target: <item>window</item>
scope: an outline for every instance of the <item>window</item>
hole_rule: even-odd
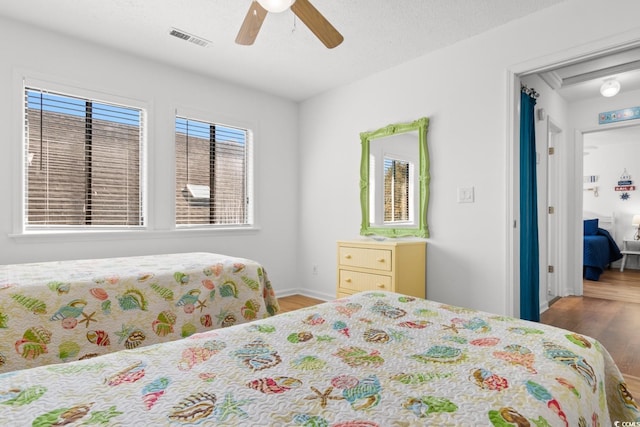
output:
[[[25,229],[47,229],[70,228],[92,229],[99,228],[128,228],[144,226],[143,191],[143,111],[140,109],[56,93],[28,86],[25,90],[25,206],[24,215]]]
[[[251,224],[250,175],[249,161],[251,132],[245,129],[190,119],[182,117],[176,117],[176,226],[207,225],[242,226]]]
[[[410,185],[412,172],[412,164],[406,161],[384,157],[384,222],[391,223],[407,222],[412,220],[411,215],[412,210],[411,205],[413,201]]]

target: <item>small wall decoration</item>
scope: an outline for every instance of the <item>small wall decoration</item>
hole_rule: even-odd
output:
[[[617,184],[614,188],[615,191],[619,191],[624,192],[620,196],[621,200],[625,201],[629,199],[630,197],[629,191],[634,191],[636,189],[630,176],[625,168],[617,183]]]
[[[599,124],[604,124],[623,121],[628,120],[636,119],[640,119],[640,106],[617,110],[607,112],[599,113]]]

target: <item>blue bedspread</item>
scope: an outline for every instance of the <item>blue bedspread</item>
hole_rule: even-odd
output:
[[[588,280],[598,281],[605,268],[611,263],[622,258],[620,251],[618,246],[611,236],[608,231],[598,228],[596,235],[584,235],[583,255],[584,277]]]

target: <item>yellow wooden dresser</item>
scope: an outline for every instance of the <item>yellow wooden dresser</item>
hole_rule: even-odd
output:
[[[426,242],[417,240],[394,240],[376,241],[356,240],[354,241],[338,241],[337,297],[341,298],[361,291],[372,290],[385,290],[422,298],[426,298]]]

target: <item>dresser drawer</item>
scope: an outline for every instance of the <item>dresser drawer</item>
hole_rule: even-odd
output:
[[[383,241],[362,240],[346,241],[337,241],[337,247],[336,292],[339,298],[363,291],[389,291],[421,298],[426,298],[426,242],[421,240],[388,239]]]
[[[339,269],[339,286],[345,293],[352,291],[381,290],[392,291],[392,280],[391,276],[380,275],[360,272],[349,270]]]
[[[355,247],[343,246],[339,248],[339,265],[387,271],[392,271],[392,251],[388,249],[361,248]]]

